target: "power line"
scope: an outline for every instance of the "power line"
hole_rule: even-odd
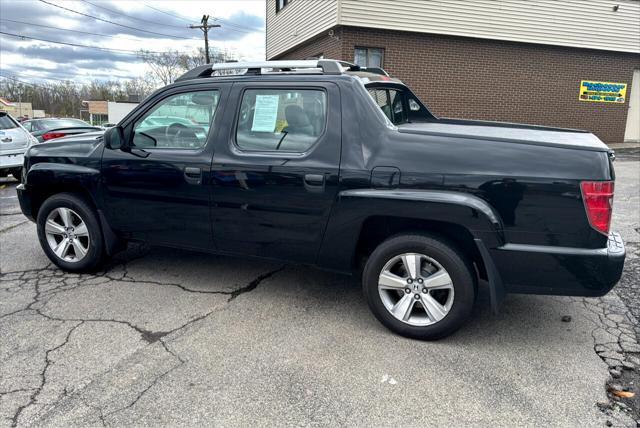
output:
[[[16,38],[25,39],[35,40],[39,41],[76,47],[86,48],[99,50],[104,51],[111,51],[119,53],[140,55],[141,51],[123,49],[111,48],[106,48],[102,47],[85,45],[73,43],[56,41],[52,40],[17,34],[0,31],[0,34],[11,36]],[[160,54],[167,53],[169,52],[153,51],[143,50],[144,52],[149,53]]]
[[[80,77],[87,77],[91,78],[91,76],[81,75],[77,75],[72,78],[65,79],[53,77],[35,76],[24,76],[30,78],[48,80],[54,80],[67,83],[73,83],[74,85],[83,84],[74,80]],[[14,78],[15,74],[11,75],[4,75],[0,74],[0,77],[2,77],[22,83],[31,85],[38,86],[38,85],[28,82],[26,82],[15,77]],[[120,77],[120,78],[110,81],[120,83],[123,79],[126,81],[132,81],[138,78],[134,77]],[[0,73],[8,73],[5,71],[1,71]]]
[[[233,23],[232,22],[222,18],[217,17],[213,17],[213,20],[216,21],[220,22],[228,26],[227,28],[236,31],[247,33],[251,33],[256,31],[256,29],[254,28],[249,27]],[[229,28],[229,25],[231,27],[237,27],[235,28]]]
[[[165,34],[146,30],[144,30],[118,23],[108,20],[97,17],[87,14],[52,3],[45,0],[38,0],[41,2],[64,10],[100,21],[126,28],[133,30],[150,34],[159,35],[165,37],[181,39],[190,40],[197,40],[197,39]]]
[[[246,33],[250,33],[256,30],[255,29],[237,24],[222,18],[216,17],[212,17],[212,20],[221,22],[228,26],[227,29],[240,32]],[[170,13],[149,5],[145,3],[142,4],[147,7],[161,13],[171,17],[191,23],[194,21],[179,15]],[[229,28],[231,27],[237,27],[235,28]]]
[[[218,18],[213,18],[211,19],[224,25],[223,28],[227,29],[227,30],[239,32],[239,33],[250,34],[255,31],[246,30],[237,28],[235,28],[231,25],[234,25],[223,21],[222,19]]]
[[[64,82],[73,82],[73,79],[65,79],[52,77],[48,77],[38,76],[39,77],[31,76],[26,76],[24,77],[31,78],[35,78],[47,80],[54,80]],[[8,76],[2,76],[0,73],[0,76],[5,77],[11,78],[15,80],[20,80],[15,77],[16,75],[12,73]],[[6,70],[1,72],[7,74]]]
[[[136,20],[141,22],[150,23],[154,25],[159,25],[158,22],[151,21],[139,18],[133,17],[122,12],[105,7],[91,2],[86,0],[80,0],[90,5],[110,12],[110,13],[123,16],[129,19]],[[164,26],[178,28],[184,30],[188,28],[185,26],[181,26],[166,24],[160,24]]]
[[[143,2],[144,6],[166,15],[169,16],[191,23],[193,20],[179,16],[180,15],[175,15],[159,9],[149,5]]]
[[[23,21],[14,20],[10,19],[0,18],[0,21],[3,21],[28,25],[31,26],[46,28],[62,31],[72,32],[76,33],[106,37],[135,41],[140,41],[140,39],[137,39],[120,36],[117,36],[105,34],[89,32],[84,31],[67,29],[51,26],[40,24],[36,24]]]
[[[36,84],[23,81],[19,79],[8,76],[2,75],[0,75],[0,77],[10,80],[26,85],[40,88],[47,89],[47,88],[41,85]]]

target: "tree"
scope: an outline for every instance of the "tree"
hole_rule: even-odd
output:
[[[48,115],[62,117],[79,117],[82,106],[82,101],[89,100],[122,101],[128,101],[131,96],[137,96],[138,100],[142,100],[155,89],[154,83],[148,79],[141,78],[118,81],[95,81],[85,84],[81,84],[70,81],[42,82],[25,84],[9,78],[3,78],[0,82],[0,96],[14,102],[20,99],[24,102],[31,102],[34,109],[43,109]]]
[[[185,64],[183,56],[179,51],[170,51],[159,53],[153,53],[142,49],[139,53],[140,57],[151,70],[152,73],[164,86],[174,82],[176,78],[180,76],[185,71],[184,64]]]
[[[198,48],[197,50],[189,54],[176,51],[171,51],[159,53],[152,53],[144,50],[140,51],[139,56],[150,68],[152,77],[159,81],[160,84],[165,85],[172,83],[182,74],[191,69],[206,63],[206,56],[203,48]],[[235,56],[227,49],[222,50],[214,48],[210,48],[210,56],[212,63],[219,63],[232,61]]]

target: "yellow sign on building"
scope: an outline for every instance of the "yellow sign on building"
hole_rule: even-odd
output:
[[[580,85],[579,100],[582,101],[596,102],[615,103],[625,103],[627,84],[625,83],[605,82],[582,80]]]

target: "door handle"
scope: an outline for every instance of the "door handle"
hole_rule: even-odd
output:
[[[304,183],[310,186],[320,186],[324,185],[324,175],[320,174],[305,174],[304,177]]]
[[[323,193],[325,188],[325,179],[324,175],[320,174],[305,174],[303,178],[304,186],[307,191],[313,193]]]
[[[184,175],[187,182],[196,184],[200,184],[201,182],[202,172],[200,168],[194,167],[185,167],[184,170]]]

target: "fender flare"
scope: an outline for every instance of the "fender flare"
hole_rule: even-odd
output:
[[[69,187],[71,191],[79,188],[85,191],[93,201],[91,201],[96,208],[96,213],[103,235],[106,253],[111,256],[124,247],[124,242],[118,238],[117,234],[112,229],[101,207],[99,195],[99,189],[100,171],[97,169],[78,165],[41,162],[35,164],[28,170],[26,184],[31,193],[37,193],[39,188],[47,192],[53,187],[64,190],[65,187]]]
[[[394,200],[416,202],[470,208],[470,217],[484,220],[474,225],[468,224],[468,228],[471,233],[475,235],[474,231],[479,232],[493,232],[503,238],[503,225],[499,216],[487,202],[480,198],[470,194],[458,192],[434,190],[417,190],[409,189],[405,190],[391,189],[355,189],[353,190],[346,190],[339,193],[339,199],[352,198],[365,198]],[[441,218],[434,218],[431,213],[418,217],[427,220],[441,220]]]
[[[325,234],[325,238],[319,256],[319,264],[336,263],[339,255],[330,254],[343,246],[348,246],[350,239],[355,242],[366,219],[375,216],[385,216],[402,217],[458,224],[469,231],[479,252],[487,272],[492,310],[497,314],[505,293],[502,280],[488,249],[505,244],[503,223],[497,212],[484,200],[471,194],[459,192],[435,190],[395,189],[367,189],[353,189],[340,192]],[[392,204],[379,203],[385,201],[395,201]],[[356,208],[363,202],[364,208]],[[354,210],[358,214],[350,214]],[[356,228],[357,233],[351,233]],[[347,235],[346,239],[340,235]]]

